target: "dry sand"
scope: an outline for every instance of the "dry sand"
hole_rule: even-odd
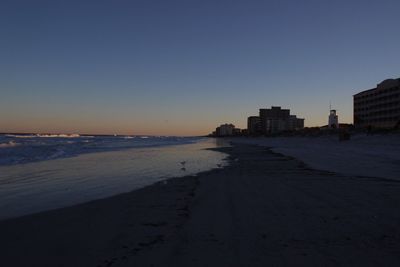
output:
[[[300,159],[309,166],[314,169],[329,171],[351,176],[364,176],[377,177],[400,180],[400,134],[390,134],[368,135],[359,133],[352,135],[350,140],[344,141],[339,141],[338,135],[328,135],[316,137],[300,137],[296,136],[290,137],[270,137],[248,138],[235,138],[231,140],[236,143],[258,145],[270,148],[272,151]]]
[[[1,251],[0,266],[400,266],[400,182],[388,179],[346,176],[323,171],[312,170],[296,159],[274,153],[263,147],[246,145],[237,145],[222,149],[231,155],[232,165],[226,168],[204,173],[196,177],[177,178],[129,193],[72,207],[0,222]]]

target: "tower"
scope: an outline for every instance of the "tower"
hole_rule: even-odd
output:
[[[336,110],[334,110],[330,109],[330,111],[328,123],[328,127],[331,128],[339,128],[338,115],[336,114]]]

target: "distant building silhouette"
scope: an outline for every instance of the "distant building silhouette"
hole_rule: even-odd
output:
[[[232,124],[223,124],[216,128],[216,129],[213,135],[218,136],[230,136],[239,135],[241,134],[241,130],[237,128]]]
[[[261,121],[259,116],[249,116],[247,120],[247,134],[250,135],[258,135],[262,133],[261,130]]]
[[[336,111],[337,110],[332,110],[331,108],[330,113],[328,121],[328,128],[339,128],[338,114],[337,116]]]
[[[259,112],[260,121],[261,133],[266,134],[270,134],[277,133],[285,131],[290,131],[298,129],[304,128],[304,119],[297,118],[296,115],[290,115],[290,109],[282,109],[278,106],[272,106],[271,109],[260,109]]]
[[[388,79],[383,81],[375,88],[363,91],[353,96],[354,120],[354,126],[358,128],[367,127],[388,128],[399,127],[400,121],[400,78],[396,79]]]

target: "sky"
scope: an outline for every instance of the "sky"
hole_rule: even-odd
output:
[[[400,0],[361,0],[278,0],[274,1],[176,0],[111,1],[1,0],[0,5],[0,132],[92,133],[107,134],[188,135],[206,135],[221,123],[232,123],[241,128],[246,128],[247,116],[258,115],[258,109],[274,106],[290,109],[292,114],[305,119],[305,126],[321,126],[327,124],[330,101],[338,113],[340,122],[352,123],[352,94],[374,87],[385,78],[399,78]]]

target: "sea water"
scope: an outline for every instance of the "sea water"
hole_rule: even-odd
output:
[[[173,177],[192,175],[226,165],[226,154],[207,149],[220,146],[216,139],[202,138],[160,137],[124,137],[70,136],[3,136],[0,139],[0,220],[72,205],[131,191]]]

